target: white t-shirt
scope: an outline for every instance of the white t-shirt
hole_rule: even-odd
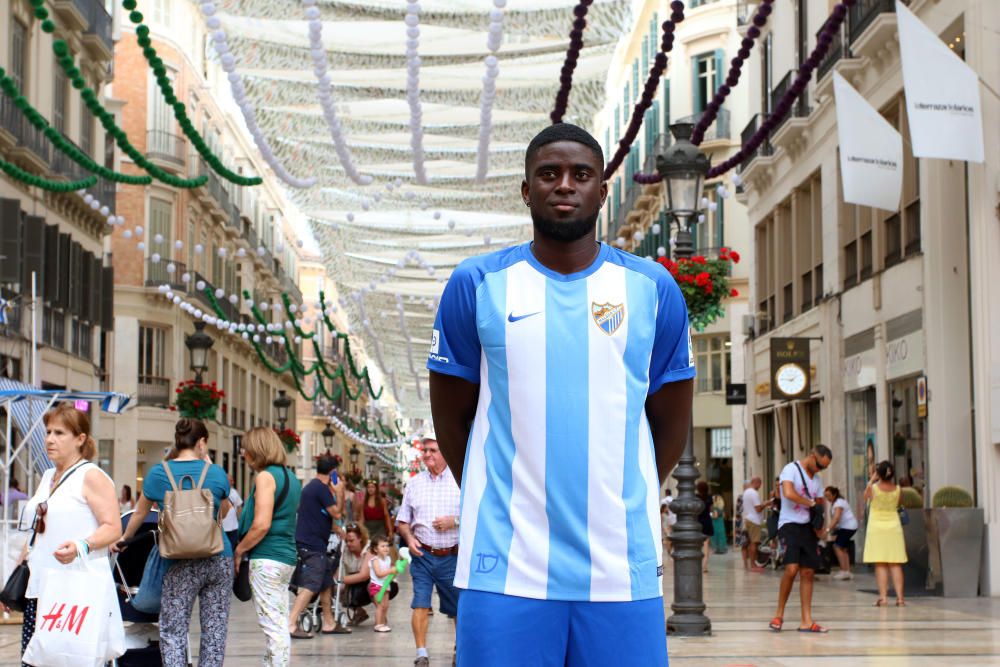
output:
[[[744,521],[760,525],[763,523],[761,515],[755,508],[762,503],[758,491],[752,487],[748,487],[743,493],[743,517]]]
[[[370,582],[380,586],[384,586],[385,579],[388,577],[388,573],[385,577],[377,577],[375,570],[375,563],[378,562],[383,570],[390,567],[392,564],[390,556],[383,557],[371,556],[369,559]]]
[[[227,513],[222,522],[222,528],[224,532],[230,532],[239,529],[238,509],[242,506],[243,502],[238,492],[235,488],[231,488],[228,499],[232,505],[232,509]]]
[[[809,505],[801,505],[784,497],[784,481],[792,482],[794,491],[805,498],[820,498],[822,489],[819,473],[810,478],[804,467],[800,476],[800,463],[793,461],[783,468],[779,478],[781,485],[781,505],[778,529],[787,523],[809,524]],[[808,489],[803,486],[803,477],[808,484]]]
[[[834,503],[831,509],[831,513],[836,511],[838,507],[842,510],[838,523],[834,529],[857,530],[859,526],[857,519],[848,502],[843,498],[838,498]]]

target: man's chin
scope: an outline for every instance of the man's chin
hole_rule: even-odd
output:
[[[560,220],[533,216],[533,227],[541,235],[553,241],[568,242],[576,241],[595,231],[598,214],[594,215],[586,218],[577,218]]]

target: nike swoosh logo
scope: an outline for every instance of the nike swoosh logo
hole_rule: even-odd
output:
[[[535,312],[517,316],[515,316],[512,311],[508,316],[508,321],[513,323],[518,321],[541,313],[541,311],[537,311]]]

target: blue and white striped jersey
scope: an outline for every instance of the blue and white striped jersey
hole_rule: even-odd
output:
[[[459,587],[531,598],[570,601],[627,601],[661,597],[662,557],[658,498],[659,486],[650,431],[644,409],[645,398],[667,383],[695,377],[687,313],[681,290],[662,266],[604,245],[590,268],[565,276],[541,265],[528,243],[462,262],[454,271],[444,291],[436,319],[427,368],[480,384],[477,412],[469,439],[463,476],[460,547],[455,582]]]

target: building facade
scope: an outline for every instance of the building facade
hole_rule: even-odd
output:
[[[998,243],[997,209],[998,153],[987,149],[985,164],[914,158],[911,151],[893,1],[865,0],[853,6],[838,37],[791,114],[742,165],[754,252],[751,280],[752,336],[745,346],[751,416],[745,470],[772,480],[780,467],[822,441],[834,450],[834,463],[823,481],[838,485],[859,512],[872,461],[892,460],[900,477],[921,492],[928,508],[934,491],[951,484],[966,489],[986,512],[987,535],[981,591],[992,596],[1000,593],[1000,449],[1000,385],[997,381],[1000,356],[1000,279],[995,259]],[[898,211],[884,211],[844,203],[842,196],[832,72],[839,71],[904,137],[903,198]],[[782,95],[811,50],[835,2],[824,0],[775,0],[769,32],[748,65],[753,117],[741,134],[749,138]],[[996,52],[986,37],[1000,25],[1000,6],[987,0],[909,1],[909,8],[982,77],[986,146],[996,148],[1000,100],[988,91],[1000,88]],[[797,400],[773,400],[770,352],[776,338],[809,338],[811,391]]]
[[[731,0],[704,0],[687,3],[684,21],[677,25],[667,71],[661,80],[651,108],[646,111],[642,127],[622,165],[609,180],[609,196],[599,223],[601,239],[650,259],[671,253],[676,227],[670,224],[662,183],[642,186],[631,179],[636,172],[655,173],[655,156],[670,145],[669,125],[681,121],[696,122],[725,78],[729,63],[741,46],[737,18],[741,3]],[[742,261],[734,265],[730,285],[739,295],[724,301],[725,316],[692,336],[698,376],[693,410],[695,454],[713,493],[722,494],[731,515],[734,488],[741,489],[743,471],[733,465],[733,453],[744,449],[745,406],[726,405],[726,385],[743,383],[743,320],[748,311],[747,300],[751,253],[745,206],[733,197],[722,197],[717,189],[721,185],[731,194],[736,189],[727,177],[706,181],[704,197],[707,201],[704,217],[691,226],[696,255],[715,258],[723,247],[738,251]],[[662,24],[671,14],[668,1],[648,0],[637,9],[632,30],[616,52],[608,79],[608,101],[594,123],[608,160],[619,145],[662,40]],[[749,94],[745,88],[735,87],[699,146],[716,164],[739,150],[740,139],[735,130],[748,120]]]

